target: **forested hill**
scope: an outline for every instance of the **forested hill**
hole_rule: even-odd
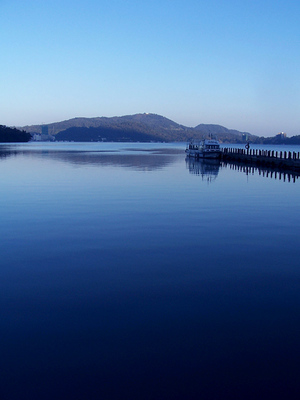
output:
[[[153,114],[136,114],[126,116],[116,117],[76,118],[47,125],[49,134],[54,135],[56,140],[79,141],[139,141],[143,142],[156,141],[163,141],[167,142],[178,141],[186,141],[192,139],[200,139],[209,135],[213,135],[222,142],[238,143],[243,141],[246,136],[256,138],[248,133],[228,129],[219,125],[213,125],[201,124],[194,128],[181,125],[169,119],[159,115]],[[23,127],[24,130],[31,133],[42,133],[42,125],[36,125]]]
[[[14,128],[10,128],[3,125],[0,125],[0,143],[19,142],[28,142],[31,138],[31,134],[23,130],[22,132],[21,130]]]

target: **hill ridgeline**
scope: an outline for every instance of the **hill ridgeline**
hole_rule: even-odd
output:
[[[146,113],[117,117],[75,118],[60,122],[52,123],[47,125],[49,134],[54,136],[57,141],[117,141],[148,142],[152,141],[157,142],[167,142],[195,140],[212,135],[222,142],[235,143],[241,143],[247,138],[257,138],[246,132],[240,132],[236,130],[231,130],[219,125],[201,124],[193,128],[178,124],[172,120],[156,114],[150,114]],[[23,129],[27,132],[41,134],[43,125],[24,126]]]

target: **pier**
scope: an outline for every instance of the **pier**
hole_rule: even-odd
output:
[[[265,150],[251,149],[227,148],[223,148],[221,155],[221,159],[224,161],[229,161],[233,162],[242,163],[248,165],[264,166],[272,169],[285,170],[295,171],[300,173],[300,152],[283,151]]]

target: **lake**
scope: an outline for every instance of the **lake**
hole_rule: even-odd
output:
[[[152,399],[298,399],[300,394],[300,249],[299,245],[300,219],[299,205],[300,179],[296,176],[220,163],[186,160],[183,143],[164,144],[116,143],[29,143],[23,144],[0,145],[1,190],[0,209],[1,257],[0,280],[1,375],[0,394],[2,400],[43,399]]]

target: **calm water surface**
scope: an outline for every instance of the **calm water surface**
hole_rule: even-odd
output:
[[[300,276],[299,249],[300,215],[299,210],[300,178],[272,172],[213,163],[203,163],[185,159],[184,144],[31,143],[22,145],[0,145],[1,192],[0,205],[1,262],[0,273],[1,357],[0,396],[2,400],[19,399],[221,399],[300,398]]]

